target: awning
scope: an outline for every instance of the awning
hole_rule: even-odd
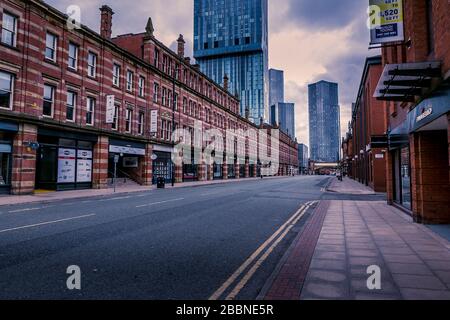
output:
[[[384,69],[377,86],[374,95],[377,100],[407,102],[414,102],[416,96],[421,96],[427,92],[431,87],[433,79],[438,79],[442,77],[441,68],[441,62],[435,62],[406,63],[402,64],[387,64]]]

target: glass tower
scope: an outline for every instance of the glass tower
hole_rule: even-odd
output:
[[[261,118],[268,119],[268,0],[194,0],[194,56],[202,71],[213,80],[221,85],[225,74],[229,76],[229,91],[239,97],[241,101],[240,111],[243,116],[247,107],[249,108],[251,121],[259,125]]]
[[[273,106],[280,102],[284,102],[284,73],[282,70],[270,69],[269,72],[269,107]]]
[[[340,147],[340,108],[338,100],[338,84],[324,81],[319,82],[308,86],[309,92],[309,119],[310,141],[310,156],[311,160],[319,162],[330,162],[334,163],[339,161]]]
[[[286,133],[294,140],[296,135],[295,126],[295,103],[287,103],[279,102],[270,107],[270,125],[280,125],[280,130]]]

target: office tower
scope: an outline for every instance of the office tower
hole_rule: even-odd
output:
[[[310,141],[310,156],[311,160],[319,162],[338,162],[340,151],[340,109],[338,99],[338,84],[325,81],[320,81],[308,86],[309,92],[309,119]]]
[[[270,107],[270,125],[280,125],[280,130],[290,135],[292,139],[295,139],[296,134],[295,129],[295,103],[290,103],[279,102]]]
[[[303,173],[307,173],[308,171],[309,163],[308,146],[307,146],[304,144],[298,144],[298,155],[300,172]]]
[[[245,109],[249,107],[249,117],[252,122],[259,124],[261,118],[268,119],[268,0],[229,0],[225,1],[211,0],[194,0],[194,56],[202,71],[215,82],[222,83],[225,75],[229,78],[228,90],[233,94],[238,95],[241,100],[240,113],[245,116]]]
[[[269,72],[269,107],[270,107],[280,102],[284,102],[284,73],[282,70],[270,69]]]

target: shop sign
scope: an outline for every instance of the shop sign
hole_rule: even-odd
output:
[[[57,183],[75,183],[75,177],[76,155],[76,150],[72,149],[59,148],[58,157],[58,176]]]
[[[416,121],[417,122],[419,122],[423,120],[433,114],[433,109],[434,108],[430,107],[426,109],[421,115],[417,116]]]
[[[127,146],[122,146],[110,145],[109,147],[109,151],[112,153],[123,154],[127,154],[144,156],[145,154],[145,149],[136,148]]]
[[[92,182],[92,160],[93,152],[89,150],[78,150],[77,155],[77,182]]]
[[[158,131],[158,110],[152,110],[151,112],[150,129],[150,133],[157,133]]]
[[[369,0],[369,8],[368,12],[369,14],[368,27],[370,28],[371,44],[382,44],[400,41],[404,41],[403,4],[403,0]]]
[[[382,154],[375,154],[375,159],[384,159],[384,155]]]
[[[110,124],[114,123],[115,105],[115,96],[113,95],[107,95],[106,98],[106,123]]]

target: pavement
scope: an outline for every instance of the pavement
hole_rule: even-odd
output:
[[[323,200],[305,224],[307,226],[295,239],[261,292],[258,298],[269,300],[391,300],[450,300],[450,242],[426,226],[413,223],[412,218],[399,210],[375,198],[369,201],[370,191],[365,187],[347,178],[342,183],[336,179],[327,187],[335,197],[342,196],[343,199]],[[369,290],[368,281],[374,269],[368,270],[369,267],[377,267],[380,275],[381,287]]]
[[[87,197],[80,197],[80,193],[74,193],[77,198],[70,199],[65,192],[57,193],[63,198],[44,201],[0,206],[0,299],[150,299],[159,300],[224,299],[251,300],[256,298],[286,251],[303,228],[311,213],[325,194],[322,190],[330,181],[329,177],[312,176],[266,179],[246,179],[219,184],[119,194],[99,195],[90,190]],[[67,271],[69,266],[79,266],[81,290],[70,290],[67,285],[70,275]]]

